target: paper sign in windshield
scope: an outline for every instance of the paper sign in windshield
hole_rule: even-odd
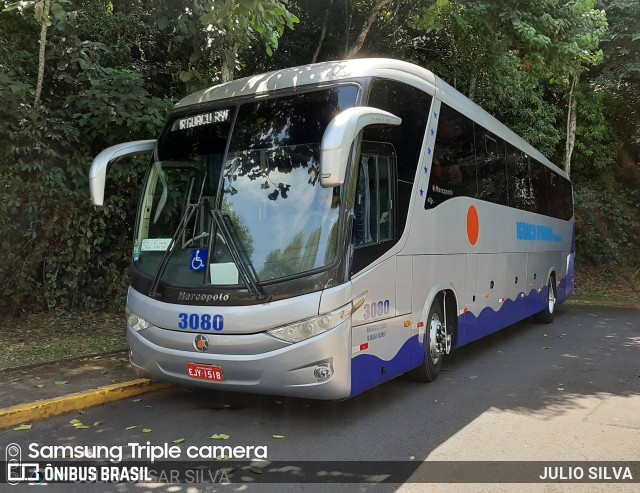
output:
[[[169,246],[171,242],[171,238],[150,238],[142,240],[142,246],[141,251],[166,251]]]
[[[229,262],[227,263],[220,263],[210,264],[210,280],[211,284],[220,285],[234,285],[238,284],[238,270],[234,262]]]

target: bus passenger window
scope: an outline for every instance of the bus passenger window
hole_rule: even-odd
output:
[[[547,178],[548,180],[547,187],[548,207],[549,205],[548,213],[550,216],[558,218],[562,217],[562,202],[560,192],[560,176],[555,172],[550,169],[547,173]]]
[[[427,121],[432,100],[431,96],[419,89],[401,82],[381,78],[373,81],[369,95],[368,105],[377,108],[388,111],[402,119],[401,126],[378,126],[374,125],[366,127],[363,132],[363,141],[387,143],[393,146],[396,165],[397,190],[396,201],[393,205],[395,212],[395,232],[390,231],[390,237],[400,238],[404,229],[408,213],[410,198],[425,134]]]
[[[562,199],[562,211],[561,219],[567,220],[573,218],[573,210],[572,189],[571,182],[565,178],[560,178],[560,191]]]
[[[505,155],[505,144],[502,139],[480,126],[476,124],[475,129],[476,143],[478,163],[477,169],[478,185],[478,197],[479,199],[502,205],[508,205],[507,173]]]
[[[520,210],[533,211],[534,203],[533,203],[531,186],[529,174],[529,157],[525,154],[507,142],[506,146],[507,152],[508,188],[509,198],[509,205]]]
[[[546,181],[546,177],[547,167],[537,161],[532,159],[530,162],[529,172],[532,186],[533,212],[546,215],[548,211],[548,205]]]
[[[476,164],[473,123],[469,118],[450,108],[443,103],[440,110],[436,140],[427,195],[425,202],[425,209],[432,208],[451,198],[459,196],[475,197],[477,193]]]

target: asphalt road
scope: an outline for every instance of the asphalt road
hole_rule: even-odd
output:
[[[179,388],[155,393],[34,424],[30,431],[0,431],[0,445],[4,454],[5,445],[14,441],[23,448],[23,461],[31,445],[96,445],[119,446],[127,453],[129,443],[178,446],[183,458],[189,446],[266,446],[268,460],[280,466],[292,465],[279,473],[289,481],[295,481],[299,474],[325,474],[331,478],[362,478],[362,484],[239,484],[238,478],[252,478],[258,481],[266,477],[248,470],[234,470],[229,485],[207,483],[174,485],[142,484],[49,485],[45,491],[94,491],[119,493],[167,491],[193,493],[220,491],[352,491],[357,492],[426,491],[427,485],[413,482],[419,475],[415,472],[405,485],[376,483],[393,464],[409,473],[424,461],[640,461],[640,310],[560,306],[553,325],[539,325],[530,319],[457,351],[436,381],[425,385],[401,377],[347,401],[331,402],[214,392]],[[638,491],[638,477],[635,484],[557,484],[515,485],[430,485],[428,491]],[[75,418],[91,427],[78,430],[68,422]],[[364,473],[348,461],[366,461]],[[228,434],[228,440],[212,440],[214,434]],[[16,491],[20,488],[0,484],[0,490]],[[197,459],[204,465],[212,461]]]

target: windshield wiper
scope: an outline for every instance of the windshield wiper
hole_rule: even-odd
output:
[[[153,298],[157,297],[158,293],[157,289],[161,278],[166,270],[169,260],[179,239],[186,228],[194,213],[198,206],[198,204],[188,204],[185,208],[184,212],[169,245],[164,254],[158,267],[149,292],[149,296]]]
[[[207,173],[205,173],[202,182],[201,188],[198,199],[195,203],[190,203],[186,204],[185,209],[171,241],[164,254],[158,267],[149,292],[149,296],[153,298],[159,297],[157,289],[161,278],[166,270],[169,260],[175,249],[175,247],[188,225],[194,213],[199,207],[202,201],[202,199]]]
[[[253,265],[249,259],[243,259],[237,244],[236,239],[235,228],[229,228],[227,221],[231,221],[228,215],[223,213],[216,206],[210,212],[218,230],[222,235],[226,243],[232,258],[249,292],[257,299],[264,301],[268,298],[259,283],[258,278]]]

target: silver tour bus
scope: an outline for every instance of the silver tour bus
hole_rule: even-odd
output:
[[[567,175],[517,135],[428,70],[405,62],[387,59],[360,59],[290,68],[220,84],[178,101],[158,139],[123,143],[104,150],[95,158],[89,174],[93,204],[103,205],[107,165],[122,157],[149,152],[152,156],[141,193],[133,246],[130,287],[126,306],[131,363],[140,376],[215,389],[329,399],[346,399],[409,371],[417,380],[431,381],[440,373],[443,357],[453,350],[532,315],[549,324],[557,306],[573,292],[575,233],[571,184]]]

